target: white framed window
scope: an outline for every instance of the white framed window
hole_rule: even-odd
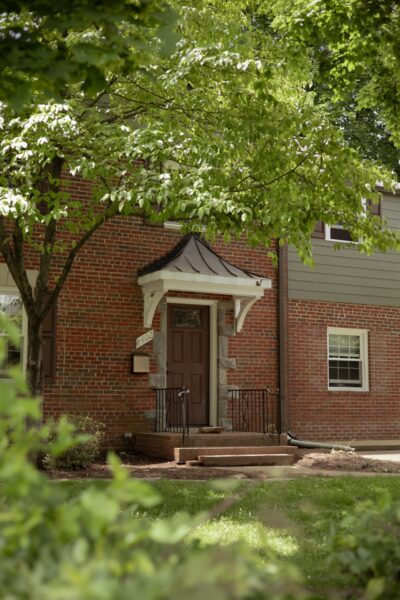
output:
[[[344,243],[359,244],[359,240],[352,240],[351,234],[349,230],[345,228],[340,224],[330,225],[326,224],[325,229],[325,239],[329,241],[341,242]],[[362,200],[362,214],[366,215],[365,214],[367,210],[367,201],[364,197]]]
[[[328,363],[328,389],[334,391],[368,391],[368,331],[360,329],[340,328],[329,327],[327,333]]]
[[[339,224],[335,225],[331,225],[325,224],[325,240],[345,243],[358,244],[358,241],[354,241],[351,237],[350,231]]]
[[[325,227],[325,239],[331,241],[346,243],[357,244],[359,243],[359,240],[353,240],[349,230],[344,228],[341,224],[330,225],[326,224]],[[373,216],[377,217],[381,217],[381,202],[376,203],[376,204],[363,198],[362,201],[362,212],[360,216],[365,215],[369,212]]]
[[[7,345],[6,357],[4,363],[0,369],[0,379],[8,379],[7,369],[15,365],[20,364],[24,370],[26,365],[27,347],[27,323],[26,314],[18,291],[13,288],[6,288],[0,287],[0,311],[4,313],[11,320],[18,330],[20,334],[20,344],[16,347],[8,340]],[[0,330],[0,336],[4,337],[5,333]]]

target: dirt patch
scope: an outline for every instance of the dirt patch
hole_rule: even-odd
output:
[[[377,460],[362,456],[354,452],[333,451],[328,453],[314,452],[305,454],[296,464],[296,466],[309,468],[313,469],[347,471],[351,472],[358,471],[362,471],[378,473],[400,473],[400,462]]]
[[[245,467],[232,469],[201,467],[182,465],[177,466],[174,461],[162,461],[134,454],[121,453],[120,457],[124,466],[134,478],[159,479],[194,480],[205,480],[230,477],[245,479],[269,479],[272,475],[262,467],[258,468],[254,467],[249,468]],[[362,472],[379,473],[400,473],[400,462],[378,460],[362,456],[354,452],[330,451],[312,452],[301,450],[302,458],[292,467],[284,467],[286,476],[296,476],[296,467],[324,471],[336,471],[342,473]],[[104,461],[93,464],[86,469],[72,470],[48,470],[47,474],[52,479],[108,479],[112,476],[108,466]]]
[[[229,477],[254,479],[258,477],[256,473],[240,474],[235,470],[227,469],[200,467],[194,467],[183,465],[177,466],[174,461],[159,461],[139,455],[130,455],[123,453],[120,457],[125,468],[136,478],[163,479],[194,480],[204,480]],[[110,469],[106,463],[96,463],[85,469],[66,470],[60,469],[54,469],[46,471],[50,479],[109,479],[111,475]]]

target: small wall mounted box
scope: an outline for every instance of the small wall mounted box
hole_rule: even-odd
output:
[[[141,352],[133,352],[131,355],[131,371],[133,374],[140,373],[150,373],[150,358],[148,354]]]

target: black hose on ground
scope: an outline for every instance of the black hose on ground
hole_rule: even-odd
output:
[[[315,442],[297,439],[291,432],[287,432],[287,441],[288,445],[296,446],[300,448],[315,449],[321,448],[326,449],[347,451],[348,452],[356,450],[349,446],[342,445],[338,444],[331,444],[319,442]]]

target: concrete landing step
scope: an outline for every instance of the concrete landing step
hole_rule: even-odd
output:
[[[240,455],[236,454],[215,454],[213,455],[199,455],[197,460],[205,466],[247,466],[258,465],[271,466],[292,465],[296,458],[291,454],[244,454]]]
[[[174,455],[175,461],[179,464],[183,464],[187,461],[197,460],[199,455],[205,456],[212,455],[219,455],[268,454],[290,454],[296,457],[298,456],[298,449],[293,446],[214,446],[212,447],[178,447],[174,448]]]

